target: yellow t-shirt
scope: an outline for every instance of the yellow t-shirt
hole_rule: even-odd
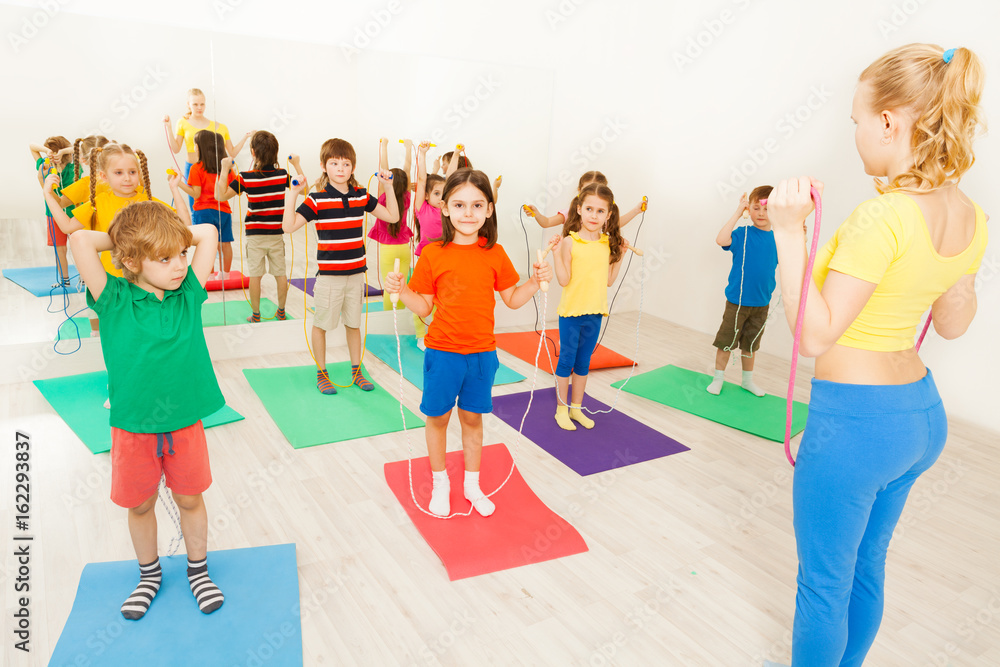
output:
[[[985,214],[975,202],[976,228],[972,241],[966,249],[954,256],[944,257],[936,252],[920,208],[914,200],[902,193],[888,193],[860,204],[817,255],[812,276],[821,290],[830,269],[877,285],[875,291],[858,316],[838,341],[840,345],[874,351],[899,351],[912,348],[922,314],[963,275],[977,273],[984,254],[988,239]]]
[[[82,176],[79,180],[66,187],[61,190],[62,194],[71,200],[74,205],[79,205],[89,200],[90,194],[90,176]],[[95,187],[95,195],[109,190],[108,184],[104,181],[98,181]],[[141,194],[145,192],[144,187],[140,183],[137,188],[137,193]]]
[[[607,289],[610,254],[609,238],[607,234],[602,234],[599,240],[591,241],[582,239],[576,232],[571,232],[562,242],[572,242],[570,267],[571,275],[569,283],[563,289],[557,312],[559,316],[568,317],[595,314],[608,315]]]
[[[116,195],[109,188],[102,192],[97,193],[95,197],[96,213],[89,200],[74,209],[71,216],[80,222],[86,228],[98,231],[107,232],[111,222],[118,211],[135,202],[148,200],[146,194],[138,192],[129,198],[123,198]],[[114,266],[110,251],[105,251],[100,254],[101,261],[106,271],[115,276],[122,277],[121,269]],[[166,204],[153,196],[152,201]]]
[[[225,124],[217,123],[213,120],[204,128],[198,128],[193,126],[188,119],[182,117],[177,121],[176,136],[183,136],[187,152],[191,153],[195,152],[194,136],[199,130],[206,129],[221,134],[226,141],[230,140],[229,131]]]

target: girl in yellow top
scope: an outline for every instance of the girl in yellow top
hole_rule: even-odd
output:
[[[73,145],[73,160],[75,179],[71,185],[63,188],[59,199],[60,205],[64,208],[71,208],[79,205],[89,199],[91,174],[83,175],[81,167],[86,167],[96,179],[96,170],[90,169],[90,153],[95,148],[102,148],[110,142],[106,137],[99,135],[90,135],[84,138],[77,138]],[[95,192],[99,193],[107,189],[107,183],[98,181]]]
[[[885,54],[861,73],[852,108],[858,154],[881,195],[860,205],[823,248],[810,281],[801,338],[803,355],[816,358],[808,422],[795,467],[793,501],[799,568],[791,664],[861,666],[877,632],[882,617],[886,550],[913,482],[936,461],[946,441],[947,419],[931,374],[915,352],[913,340],[921,314],[930,306],[936,332],[948,340],[963,335],[976,313],[975,278],[987,243],[986,214],[957,187],[960,179],[974,162],[972,143],[981,119],[979,105],[983,81],[982,64],[972,51],[912,43]],[[809,187],[823,184],[805,177],[780,182],[767,201],[775,237],[786,317],[793,330],[804,276],[803,222],[813,208]]]
[[[151,197],[146,157],[141,151],[135,151],[125,144],[110,143],[101,148],[92,149],[89,160],[92,170],[97,169],[97,179],[91,178],[89,200],[72,210],[72,218],[59,209],[49,181],[44,189],[46,201],[59,212],[52,215],[60,229],[68,235],[80,229],[89,229],[106,232],[116,213],[133,202],[147,200],[160,201]],[[112,263],[111,252],[102,252],[100,258],[108,274],[121,277],[123,272]],[[173,176],[168,181],[174,200],[179,202],[180,192],[178,186],[179,176]],[[180,206],[177,213],[190,226],[190,217],[186,207]],[[108,184],[106,190],[98,191],[98,181]],[[98,331],[96,318],[91,318],[92,330]],[[140,189],[140,178],[145,187]]]
[[[611,190],[604,184],[593,182],[584,187],[571,204],[562,235],[553,237],[556,276],[563,289],[558,309],[560,349],[556,372],[558,405],[555,417],[560,427],[567,430],[576,430],[575,421],[589,429],[594,427],[594,422],[582,412],[582,403],[589,371],[590,358],[596,347],[602,319],[608,313],[607,289],[616,280],[627,243],[620,233],[618,208]],[[572,394],[570,404],[566,403],[571,375],[572,379]]]
[[[191,88],[187,93],[187,99],[188,111],[178,121],[173,135],[169,134],[171,124],[170,115],[164,115],[164,123],[168,130],[168,139],[172,152],[176,155],[182,147],[186,149],[186,160],[183,170],[183,178],[186,183],[192,166],[200,161],[194,138],[198,131],[206,129],[221,135],[225,141],[226,150],[229,157],[235,158],[253,132],[247,132],[236,146],[232,143],[227,125],[208,119],[204,114],[206,107],[206,99],[204,94],[199,88]],[[192,210],[194,206],[194,198],[189,196],[189,203]]]

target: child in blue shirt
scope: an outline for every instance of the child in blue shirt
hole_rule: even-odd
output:
[[[719,232],[716,241],[723,249],[732,252],[733,262],[725,292],[726,304],[722,323],[713,344],[717,349],[714,379],[706,390],[711,394],[720,395],[731,351],[739,346],[743,372],[742,387],[760,398],[766,393],[753,383],[754,353],[759,349],[761,336],[766,323],[771,295],[776,286],[777,251],[766,207],[761,201],[769,196],[773,187],[764,185],[756,188],[748,196],[744,194],[735,213]],[[752,224],[733,229],[745,211],[748,211]]]

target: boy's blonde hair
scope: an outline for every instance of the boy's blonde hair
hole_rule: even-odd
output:
[[[108,232],[113,247],[112,258],[115,266],[121,269],[124,277],[130,282],[135,282],[138,275],[126,267],[125,262],[129,261],[139,264],[145,259],[154,259],[171,256],[193,244],[193,236],[189,228],[171,208],[159,202],[149,201],[140,201],[125,207],[117,213],[111,223]]]
[[[43,145],[54,155],[59,151],[72,146],[68,139],[60,135],[47,137]],[[70,157],[67,155],[62,155],[58,160],[57,165],[60,169],[69,163]]]
[[[871,85],[871,106],[873,111],[898,110],[913,116],[914,121],[911,144],[913,167],[886,183],[876,177],[875,182],[878,191],[926,192],[950,182],[957,182],[975,161],[972,144],[978,130],[984,123],[979,106],[984,77],[982,64],[973,52],[964,48],[951,49],[949,61],[945,61],[945,51],[938,45],[916,43],[900,47],[888,52],[866,68],[858,79]]]
[[[770,195],[774,187],[768,185],[757,186],[749,195],[748,200],[748,206],[762,199],[767,199]]]

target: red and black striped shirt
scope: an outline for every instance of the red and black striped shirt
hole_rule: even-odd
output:
[[[351,275],[366,271],[364,228],[364,216],[366,212],[372,212],[379,203],[365,189],[349,187],[348,193],[343,193],[328,184],[323,191],[310,193],[296,211],[309,222],[315,222],[318,241],[317,257],[318,275]]]
[[[284,207],[285,192],[289,185],[289,179],[287,171],[283,169],[271,169],[273,170],[251,171],[242,172],[230,178],[229,187],[238,194],[246,192],[248,200],[248,208],[245,219],[247,236],[256,235],[277,235],[282,233],[282,219]]]

